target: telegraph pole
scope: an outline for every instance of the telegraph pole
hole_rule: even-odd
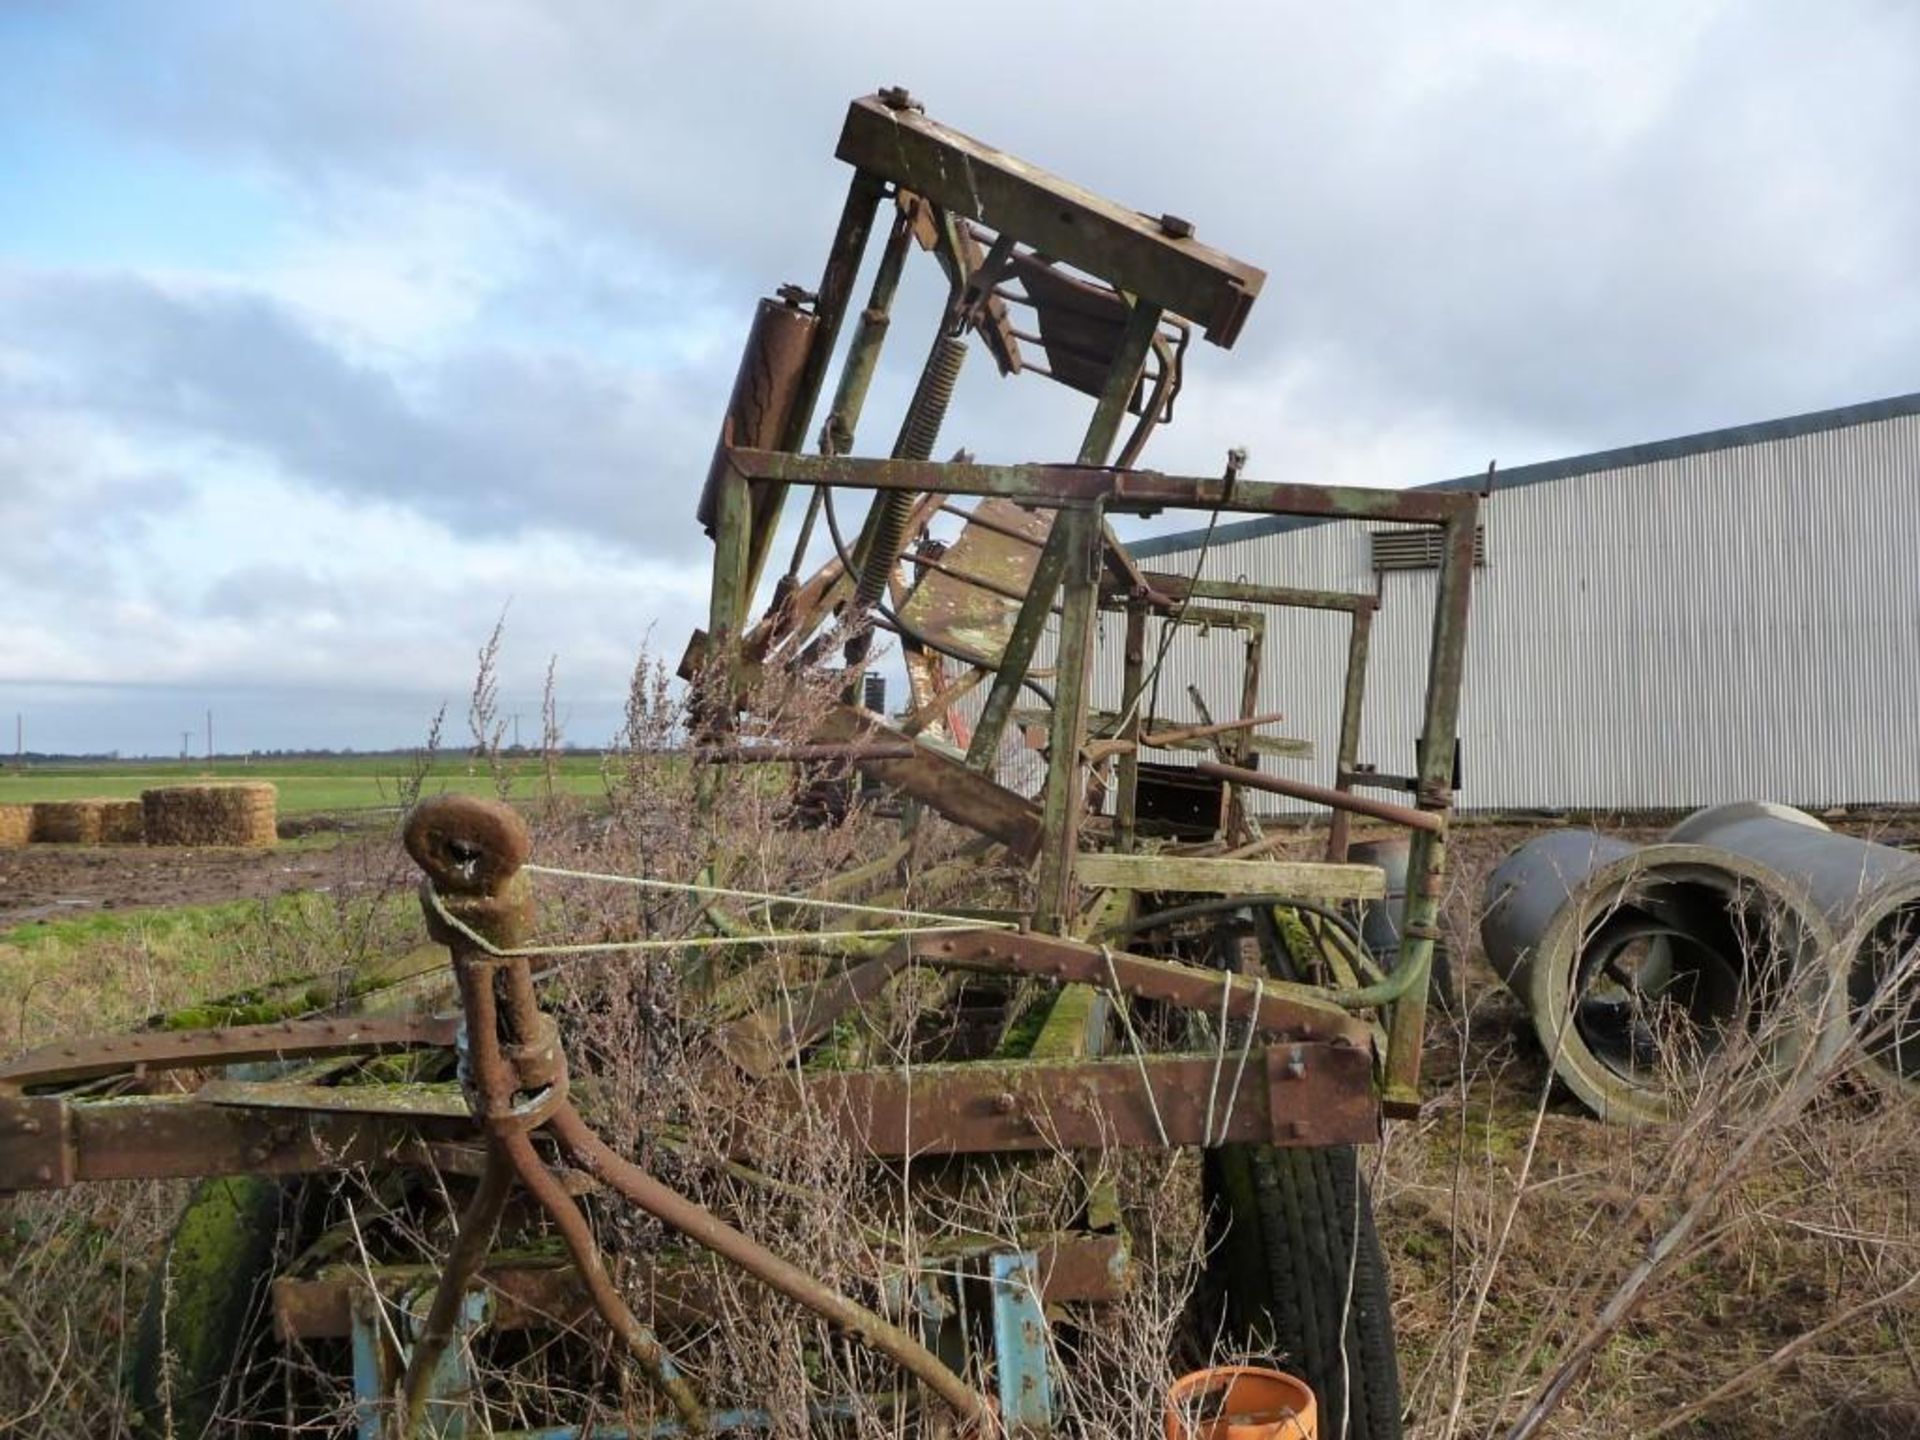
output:
[[[213,724],[213,713],[210,707],[206,713],[206,747],[207,762],[210,768],[214,757]]]

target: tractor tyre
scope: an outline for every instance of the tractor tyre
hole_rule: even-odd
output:
[[[1353,1147],[1289,1147],[1230,1145],[1206,1152],[1204,1174],[1211,1247],[1201,1293],[1218,1327],[1209,1338],[1239,1353],[1270,1355],[1280,1367],[1304,1379],[1317,1395],[1321,1440],[1401,1440],[1399,1378],[1385,1268],[1366,1185]]]
[[[136,1434],[156,1440],[198,1440],[213,1433],[232,1384],[245,1372],[245,1355],[266,1322],[267,1288],[273,1277],[291,1197],[288,1185],[276,1178],[242,1175],[208,1180],[198,1187],[181,1214],[151,1281],[129,1356],[126,1382],[136,1415]]]

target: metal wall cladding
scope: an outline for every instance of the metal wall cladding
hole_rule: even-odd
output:
[[[1465,808],[1684,808],[1759,797],[1805,806],[1920,802],[1920,416],[1907,415],[1498,490],[1483,506],[1488,565],[1476,571],[1462,727]],[[1366,591],[1380,582],[1383,605],[1374,630],[1361,758],[1388,772],[1410,772],[1426,671],[1435,571],[1372,572],[1365,524],[1342,522],[1214,545],[1204,563],[1207,578]],[[1268,761],[1286,773],[1329,783],[1346,644],[1344,615],[1272,611],[1260,709],[1286,711],[1285,731],[1315,741],[1314,761]],[[1187,714],[1186,684],[1196,682],[1216,714],[1235,713],[1240,681],[1238,648],[1222,637],[1203,646],[1174,645],[1161,680],[1163,713]],[[1103,616],[1096,703],[1111,704],[1119,689],[1121,621]],[[1150,568],[1191,574],[1198,548],[1155,555]]]

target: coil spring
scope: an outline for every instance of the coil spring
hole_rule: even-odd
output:
[[[968,349],[964,340],[943,336],[937,339],[922,374],[893,451],[894,458],[924,461],[931,458]],[[906,529],[912,510],[913,495],[903,491],[883,492],[874,502],[879,506],[873,536],[856,588],[856,604],[864,608],[874,606],[885,594],[888,579],[907,540]]]

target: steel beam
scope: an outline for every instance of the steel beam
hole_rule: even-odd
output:
[[[872,1155],[883,1157],[1069,1149],[1106,1150],[1243,1143],[1317,1145],[1370,1143],[1378,1137],[1379,1117],[1368,1050],[1351,1045],[1299,1042],[1252,1048],[1243,1070],[1235,1053],[1072,1060],[1064,1062],[974,1062],[952,1065],[919,1065],[883,1071],[827,1072],[804,1079],[808,1103]]]
[[[1198,322],[1213,343],[1231,346],[1265,279],[1264,272],[1192,239],[1192,226],[1169,215],[1157,220],[1116,203],[931,119],[910,103],[892,104],[876,94],[851,102],[836,153],[841,160],[891,181],[945,208],[1108,282],[1118,289]]]
[[[1328,486],[1165,474],[1149,470],[1119,470],[1089,463],[1008,465],[801,455],[736,447],[729,451],[730,463],[751,483],[825,484],[876,491],[943,492],[950,496],[999,496],[1042,508],[1062,508],[1098,502],[1110,513],[1152,513],[1168,509],[1192,509],[1251,515],[1290,515],[1333,520],[1348,519],[1442,526],[1477,507],[1478,497],[1467,492]]]

